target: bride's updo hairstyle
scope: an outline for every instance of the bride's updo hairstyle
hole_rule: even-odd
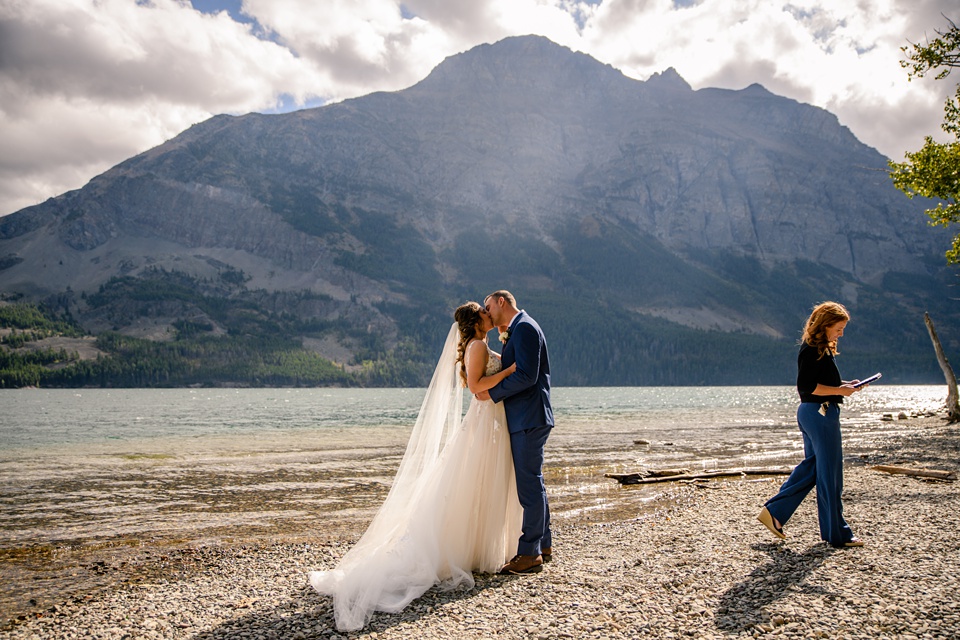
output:
[[[820,358],[826,355],[834,355],[838,354],[837,342],[828,340],[826,332],[828,328],[840,322],[850,321],[850,314],[842,304],[835,302],[823,302],[815,307],[806,322],[803,333],[802,341],[817,349]]]
[[[483,308],[478,302],[470,301],[459,306],[454,313],[454,320],[458,323],[459,339],[457,347],[457,361],[460,365],[459,370],[461,381],[464,387],[468,386],[465,365],[465,350],[468,343],[476,337],[477,328],[482,322],[481,312]]]

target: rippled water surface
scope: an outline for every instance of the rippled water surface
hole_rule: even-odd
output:
[[[388,488],[423,397],[421,389],[177,389],[173,390],[25,390],[0,392],[0,549],[41,544],[91,544],[99,541],[149,537],[251,536],[293,531],[307,532],[368,521]],[[557,426],[549,442],[545,473],[557,518],[607,509],[613,499],[634,501],[639,509],[654,489],[626,494],[603,474],[682,465],[693,470],[747,466],[783,466],[797,462],[801,443],[795,423],[795,390],[781,387],[559,388],[554,391]],[[878,420],[882,414],[938,408],[946,396],[944,387],[875,385],[847,403],[842,420],[847,454],[869,446],[898,429],[898,423]]]

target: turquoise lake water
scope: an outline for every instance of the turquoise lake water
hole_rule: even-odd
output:
[[[234,536],[323,531],[333,526],[360,526],[372,516],[391,482],[423,397],[423,389],[189,389],[53,390],[0,390],[0,548],[27,545],[88,545],[120,540],[174,538],[185,540]],[[795,423],[796,391],[788,387],[667,387],[661,388],[558,388],[553,391],[557,425],[547,445],[545,471],[555,517],[561,518],[641,506],[656,497],[656,487],[626,492],[603,474],[629,472],[644,468],[688,468],[695,471],[720,468],[794,465],[801,457],[801,440]],[[947,394],[944,386],[900,386],[876,384],[848,401],[842,416],[845,453],[850,457],[877,445],[900,430],[916,428],[896,420],[883,422],[882,415],[938,409]]]

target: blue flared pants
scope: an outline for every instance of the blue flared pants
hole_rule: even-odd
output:
[[[825,415],[820,413],[822,405],[814,403],[801,403],[798,409],[797,418],[803,438],[805,458],[794,470],[775,496],[770,499],[765,505],[770,513],[781,525],[786,524],[807,494],[815,485],[817,501],[820,535],[822,539],[838,547],[851,540],[854,535],[842,516],[841,497],[843,486],[842,451],[840,423],[840,406],[835,403],[828,404]]]

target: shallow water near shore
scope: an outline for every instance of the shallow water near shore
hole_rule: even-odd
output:
[[[167,546],[287,538],[352,537],[361,533],[387,492],[421,402],[423,389],[179,389],[175,390],[25,390],[0,392],[0,577],[6,586],[0,596],[0,612],[32,593],[58,593],[65,581],[81,590],[110,584],[111,574],[89,560],[109,556],[112,566]],[[795,421],[795,390],[781,387],[558,388],[554,392],[557,425],[547,445],[545,472],[554,520],[598,521],[639,517],[670,491],[666,486],[621,487],[603,475],[649,468],[687,468],[693,471],[719,468],[792,466],[801,458],[801,444]],[[848,402],[842,418],[846,457],[853,458],[910,426],[880,419],[885,414],[929,412],[943,405],[945,387],[875,385]]]
[[[130,536],[191,538],[326,525],[332,515],[339,520],[368,519],[389,485],[422,400],[423,389],[137,389],[129,390],[25,390],[0,392],[0,504],[0,549],[40,543],[73,544]],[[618,487],[602,475],[648,468],[684,467],[693,470],[791,465],[799,459],[801,445],[795,422],[795,391],[784,387],[674,387],[666,388],[559,388],[554,391],[557,426],[548,443],[545,472],[557,515],[609,508],[609,494]],[[848,457],[898,429],[897,421],[881,422],[882,414],[936,409],[945,399],[945,387],[876,385],[847,402],[843,416],[844,440]]]

